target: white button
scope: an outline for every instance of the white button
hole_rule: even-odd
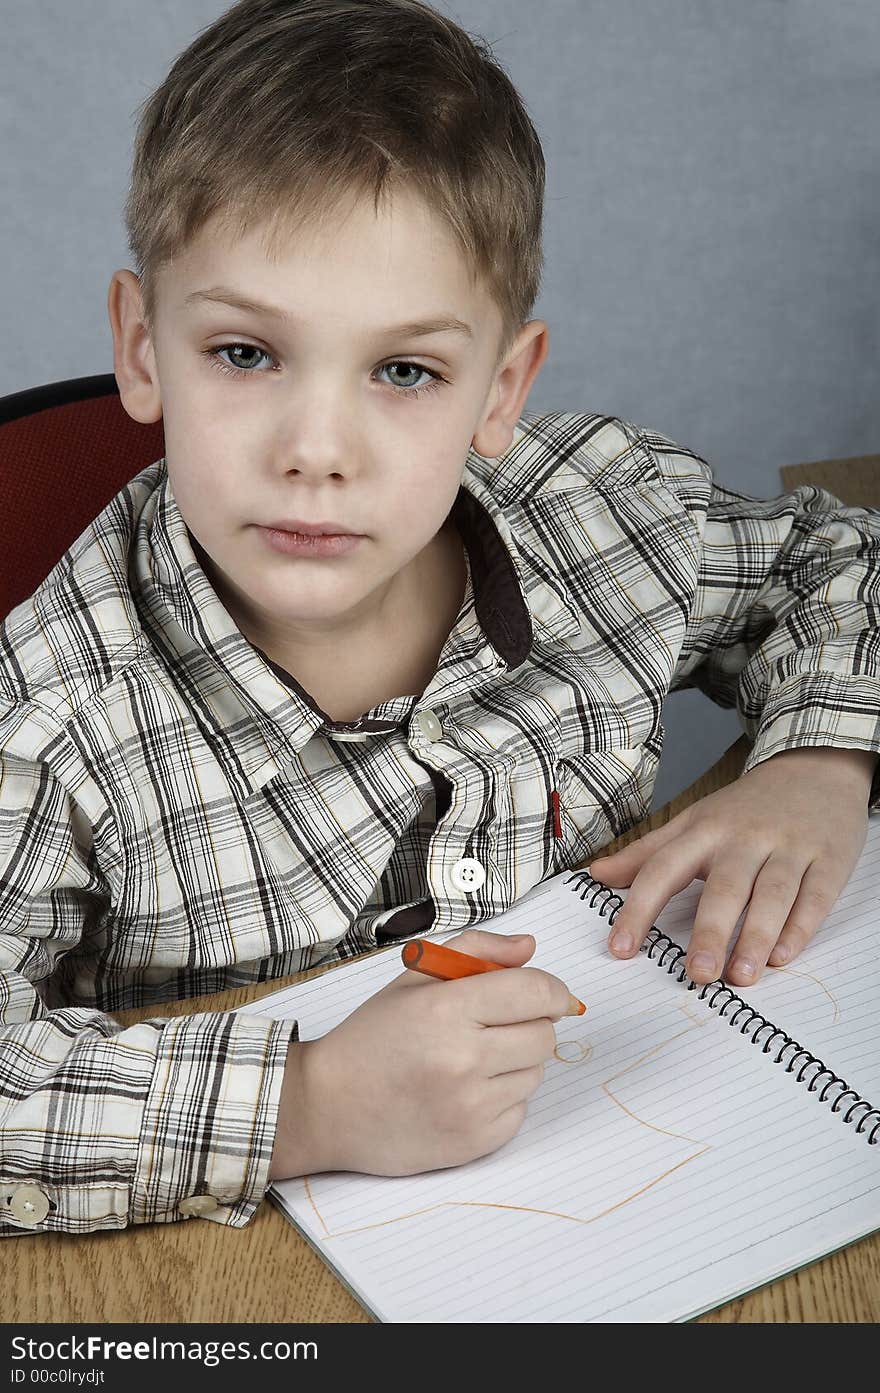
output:
[[[187,1216],[201,1217],[217,1210],[219,1206],[216,1198],[209,1194],[203,1194],[190,1197],[181,1201],[178,1207],[180,1212]]]
[[[472,858],[462,858],[453,865],[450,872],[450,878],[452,883],[457,890],[468,892],[478,891],[486,882],[486,871],[480,862]]]
[[[426,709],[418,713],[416,718],[420,729],[425,738],[433,742],[441,739],[443,732],[442,725],[433,710]]]
[[[9,1212],[22,1224],[28,1227],[36,1227],[44,1221],[50,1209],[49,1199],[37,1185],[26,1184],[20,1186],[13,1192],[8,1205]]]

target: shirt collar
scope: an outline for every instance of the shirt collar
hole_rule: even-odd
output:
[[[470,448],[461,484],[452,512],[467,550],[473,582],[476,613],[487,639],[511,671],[525,662],[537,634],[553,638],[570,637],[580,632],[582,616],[570,598],[562,576],[527,545],[524,535],[514,527],[495,495],[493,480],[502,470],[502,461],[481,456]],[[529,430],[520,423],[514,430],[514,439],[502,459],[506,462],[534,444]],[[510,511],[515,514],[518,508],[515,502]]]
[[[245,716],[255,723],[262,739],[244,763],[251,778],[263,783],[291,753],[303,747],[320,728],[344,730],[393,728],[411,711],[412,699],[399,699],[374,709],[375,722],[334,723],[301,686],[244,637],[216,593],[198,558],[199,547],[190,533],[175,501],[163,458],[157,487],[139,514],[133,563],[155,642],[166,650],[166,661],[178,665],[222,729],[234,729]],[[486,641],[510,671],[524,664],[538,635],[567,637],[580,631],[580,619],[559,576],[518,537],[492,493],[491,480],[497,461],[483,458],[470,449],[452,513],[466,549],[476,617]],[[518,426],[511,450],[525,433]]]

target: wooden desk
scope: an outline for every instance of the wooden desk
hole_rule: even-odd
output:
[[[3,1293],[3,1320],[10,1323],[81,1322],[367,1322],[371,1319],[284,1217],[267,1202],[246,1229],[231,1229],[196,1219],[168,1225],[150,1225],[85,1237],[59,1235],[25,1236],[0,1241],[0,1289]],[[698,1318],[700,1322],[876,1322],[880,1317],[880,1232]],[[781,471],[784,489],[817,482],[848,503],[874,507],[880,502],[880,455],[867,458],[787,467]],[[744,736],[704,775],[668,805],[610,845],[615,849],[669,820],[688,805],[739,777],[749,747]],[[236,1007],[297,980],[293,977],[161,1008],[168,1015]],[[156,1006],[119,1015],[125,1024],[161,1013]]]

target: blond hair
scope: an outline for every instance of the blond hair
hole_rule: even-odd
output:
[[[543,259],[541,237],[545,168],[540,141],[516,89],[483,43],[420,0],[240,0],[201,33],[177,58],[163,82],[140,107],[125,220],[149,329],[155,319],[157,275],[213,219],[236,240],[255,227],[265,227],[268,255],[300,228],[321,221],[349,195],[372,195],[376,211],[398,184],[415,190],[451,230],[470,268],[473,283],[481,281],[501,312],[503,331],[498,362],[531,314],[538,293]]]

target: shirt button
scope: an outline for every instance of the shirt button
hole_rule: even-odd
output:
[[[8,1206],[9,1212],[22,1224],[28,1227],[35,1227],[42,1223],[49,1212],[50,1204],[48,1197],[38,1186],[26,1184],[16,1188],[11,1197]]]
[[[479,890],[486,882],[486,871],[478,860],[471,858],[462,858],[453,865],[450,872],[450,878],[453,885],[457,890],[465,892],[473,892]]]
[[[219,1208],[218,1200],[210,1194],[203,1194],[190,1197],[181,1201],[178,1207],[180,1213],[191,1217],[201,1217],[214,1212]]]
[[[429,708],[418,713],[416,719],[422,734],[430,741],[438,741],[443,736],[443,728],[436,714]]]

